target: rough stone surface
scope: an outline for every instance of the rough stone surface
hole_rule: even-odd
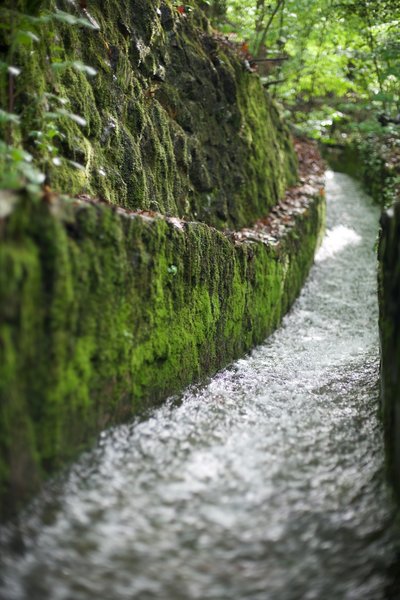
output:
[[[337,171],[345,173],[356,178],[361,181],[368,192],[382,208],[390,206],[400,190],[399,185],[399,163],[398,140],[396,136],[387,135],[373,136],[367,136],[364,140],[352,141],[343,145],[327,144],[322,144],[322,150],[332,168]]]

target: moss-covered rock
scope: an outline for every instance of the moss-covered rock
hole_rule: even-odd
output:
[[[212,33],[206,20],[196,8],[182,15],[169,0],[105,0],[101,3],[92,0],[82,3],[60,0],[56,5],[76,17],[88,19],[100,28],[93,30],[52,19],[44,24],[24,23],[21,16],[21,28],[33,27],[41,41],[14,45],[11,60],[22,72],[13,82],[12,105],[22,119],[20,131],[14,135],[23,139],[26,147],[40,156],[52,188],[65,193],[94,195],[124,207],[156,210],[160,213],[204,221],[219,228],[233,228],[247,225],[264,215],[281,197],[287,183],[294,183],[296,164],[288,133],[257,75],[247,71],[244,62],[229,44]],[[63,137],[57,141],[64,164],[55,167],[43,149],[38,151],[30,132],[42,129],[48,114],[60,108],[57,98],[68,100],[63,109],[86,120],[84,127],[68,116],[57,118]],[[10,94],[6,72],[2,71],[0,93],[2,108],[9,108]],[[6,28],[0,35],[0,48],[6,53],[10,43]],[[47,0],[40,4],[55,14],[55,1]],[[82,64],[97,70],[97,76],[88,76]],[[5,21],[16,18],[14,12],[2,12]],[[81,165],[79,170],[68,160]]]
[[[134,214],[99,203],[54,200],[51,204],[32,202],[31,197],[3,194],[1,198],[2,216],[0,235],[0,474],[3,496],[6,490],[8,501],[23,498],[44,475],[74,455],[102,428],[125,419],[142,408],[217,370],[261,341],[276,327],[296,296],[312,261],[323,218],[323,201],[316,196],[289,227],[279,244],[273,246],[257,241],[237,242],[205,224]]]

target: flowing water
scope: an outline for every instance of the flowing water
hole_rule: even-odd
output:
[[[18,524],[1,531],[1,598],[9,600],[350,600],[394,600],[400,597],[393,509],[384,481],[382,432],[378,417],[378,352],[375,244],[378,226],[378,211],[350,177],[327,172],[328,231],[302,295],[280,329],[261,346],[201,387],[192,388],[140,420],[102,434],[97,447],[82,457],[67,474],[53,482],[22,516]]]

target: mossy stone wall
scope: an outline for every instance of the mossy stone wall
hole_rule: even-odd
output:
[[[296,161],[288,133],[274,104],[263,88],[257,75],[247,71],[245,62],[228,42],[212,33],[207,21],[195,6],[182,15],[170,0],[88,0],[84,3],[58,0],[57,6],[77,17],[90,19],[100,27],[98,31],[55,21],[35,27],[41,41],[15,47],[13,62],[22,72],[14,81],[13,108],[21,117],[21,126],[15,137],[24,141],[25,147],[41,160],[52,188],[63,193],[97,196],[124,207],[146,209],[205,222],[221,229],[242,227],[265,215],[282,195],[287,184],[294,183],[296,176]],[[29,132],[42,129],[48,113],[60,107],[57,100],[49,94],[66,99],[65,109],[85,119],[84,127],[67,117],[56,120],[65,136],[57,142],[64,163],[56,168],[36,146]],[[0,106],[6,110],[10,102],[6,71],[0,71]],[[92,77],[72,65],[76,61],[97,70],[97,75]],[[9,39],[0,29],[0,50],[7,50]],[[56,9],[54,0],[40,2],[42,8]],[[57,62],[68,65],[55,71],[50,64]],[[4,12],[4,19],[16,18],[13,13]],[[76,170],[69,161],[80,164],[82,168]]]
[[[317,196],[306,211],[296,217],[296,224],[275,247],[258,242],[234,242],[231,238],[204,224],[134,214],[99,203],[58,200],[49,205],[43,202],[33,203],[31,198],[3,193],[0,200],[3,214],[0,233],[0,431],[1,457],[0,474],[3,496],[7,492],[4,511],[11,501],[23,498],[49,472],[73,456],[103,428],[126,419],[150,403],[160,400],[222,367],[260,342],[276,327],[298,293],[311,264],[323,220],[323,200]]]
[[[343,145],[321,144],[322,152],[332,168],[337,171],[345,173],[356,178],[361,181],[367,191],[381,208],[386,207],[393,203],[398,185],[398,170],[395,163],[391,165],[390,155],[391,149],[396,143],[389,137],[386,141],[385,136],[370,136],[363,140],[353,141]]]

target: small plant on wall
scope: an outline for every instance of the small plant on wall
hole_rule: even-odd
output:
[[[73,27],[98,29],[97,22],[58,9],[38,11],[37,3],[29,3],[25,13],[5,6],[0,11],[0,189],[17,189],[25,186],[32,192],[38,193],[46,182],[50,166],[55,169],[66,163],[77,169],[84,169],[83,165],[63,155],[63,141],[68,120],[83,128],[86,124],[85,118],[71,110],[69,99],[58,91],[60,78],[68,68],[92,77],[96,75],[96,69],[79,61],[66,59],[63,48],[58,44],[57,27]],[[42,67],[40,73],[34,70],[38,64]]]

